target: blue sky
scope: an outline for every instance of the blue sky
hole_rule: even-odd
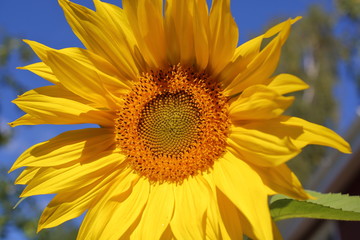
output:
[[[73,34],[64,17],[63,13],[56,0],[17,0],[5,1],[0,1],[0,31],[5,31],[9,34],[18,37],[37,41],[54,48],[77,47],[82,47],[81,43]],[[274,0],[270,1],[262,0],[232,0],[232,11],[240,31],[240,42],[247,41],[249,37],[262,33],[265,26],[275,18],[286,19],[290,17],[295,17],[304,14],[309,5],[315,3],[323,6],[330,11],[333,7],[333,0]],[[66,130],[78,128],[84,126],[46,126],[42,127],[32,126],[23,126],[15,128],[14,137],[11,142],[7,146],[0,148],[1,165],[9,166],[22,151],[34,144],[49,139]],[[29,90],[33,88],[48,85],[46,81],[36,76],[29,72],[15,69],[18,66],[22,66],[16,57],[12,57],[9,68],[5,70],[9,72]],[[0,93],[2,115],[0,119],[0,124],[12,121],[21,116],[22,112],[9,102],[16,97],[15,93],[6,89],[1,86]],[[337,94],[344,94],[351,97],[345,102],[342,103],[347,106],[343,123],[343,128],[349,124],[354,115],[357,102],[355,93],[351,82],[345,79],[337,89]],[[75,2],[91,7],[93,3],[89,0],[76,0]],[[119,5],[120,0],[107,0],[107,2],[113,3]],[[44,205],[48,199],[40,200],[39,204]],[[20,172],[16,172],[9,175],[13,178]]]
[[[10,1],[1,1],[0,6],[0,28],[11,35],[21,38],[34,40],[54,48],[77,47],[82,47],[81,43],[72,32],[64,17],[63,13],[56,0],[12,0]],[[240,43],[248,40],[250,36],[261,34],[265,26],[274,18],[286,19],[292,17],[303,15],[310,4],[315,3],[322,5],[328,9],[332,9],[331,0],[295,0],[291,1],[281,0],[274,0],[270,1],[258,0],[248,1],[234,0],[232,3],[232,11],[240,31]],[[33,144],[39,142],[44,141],[67,129],[72,129],[75,127],[63,126],[47,126],[39,128],[35,126],[22,126],[15,128],[15,136],[10,144],[3,149],[0,149],[0,153],[6,164],[13,162],[17,155]],[[19,70],[15,69],[22,64],[14,57],[13,57],[7,70],[29,90],[36,87],[47,85],[48,83],[44,80],[27,71]],[[3,119],[0,119],[2,123],[11,121],[21,116],[22,112],[16,109],[13,104],[8,103],[16,97],[15,93],[1,89],[1,107],[4,114]],[[76,0],[75,2],[92,8],[92,0]],[[120,0],[106,0],[119,6]]]

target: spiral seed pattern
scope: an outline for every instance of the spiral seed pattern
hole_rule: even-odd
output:
[[[163,69],[143,74],[125,99],[122,108],[118,110],[115,122],[115,128],[117,147],[128,156],[127,160],[129,165],[137,173],[155,182],[173,182],[180,183],[185,179],[207,170],[212,167],[214,163],[225,151],[229,123],[227,98],[223,95],[219,83],[208,77],[206,73],[199,73],[190,68],[185,68],[178,65]]]

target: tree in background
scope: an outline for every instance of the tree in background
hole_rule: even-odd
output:
[[[343,58],[346,64],[348,74],[351,78],[355,80],[357,84],[358,90],[360,93],[360,0],[337,0],[336,2],[338,7],[339,21],[343,26],[340,37],[343,44],[344,48]]]
[[[360,35],[360,0],[337,0],[334,12],[329,12],[320,6],[314,5],[310,7],[306,15],[293,28],[288,40],[284,47],[279,66],[277,71],[282,72],[290,73],[300,77],[310,85],[310,89],[297,93],[295,102],[288,111],[289,115],[299,116],[317,124],[326,125],[336,130],[339,116],[339,110],[334,97],[334,87],[343,76],[339,70],[339,66],[343,63],[346,67],[346,75],[357,81],[358,86],[360,86],[360,63],[359,59]],[[303,153],[288,163],[305,185],[320,162],[325,157],[326,149],[316,146],[310,146],[304,149]]]
[[[340,56],[340,51],[341,45],[334,34],[334,28],[335,22],[333,17],[318,6],[311,6],[306,16],[294,26],[287,42],[283,48],[281,59],[278,69],[279,72],[291,73],[301,78],[310,85],[310,88],[304,91],[296,93],[296,101],[288,111],[288,115],[299,116],[305,119],[312,122],[323,125],[328,125],[332,128],[336,121],[337,111],[336,104],[333,97],[333,89],[335,84],[338,80],[338,60]],[[304,183],[306,182],[315,167],[324,156],[325,152],[324,148],[313,146],[304,149],[303,153],[293,160],[289,162],[290,167],[294,170]]]

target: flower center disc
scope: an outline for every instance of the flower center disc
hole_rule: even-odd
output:
[[[183,91],[176,93],[165,93],[157,96],[152,100],[146,104],[140,116],[139,129],[140,136],[144,139],[146,146],[151,149],[155,156],[160,156],[165,154],[175,157],[182,153],[191,146],[191,143],[198,138],[198,134],[197,127],[200,122],[200,115],[199,110],[193,100],[191,95],[189,95]]]
[[[161,70],[144,74],[134,86],[131,92],[126,96],[122,109],[119,110],[115,121],[117,146],[128,156],[127,160],[129,165],[139,174],[155,182],[173,182],[180,183],[185,179],[207,170],[212,167],[214,162],[225,152],[227,132],[229,126],[227,98],[222,93],[219,84],[211,79],[204,73],[198,73],[189,68],[184,68],[178,65],[165,70]]]

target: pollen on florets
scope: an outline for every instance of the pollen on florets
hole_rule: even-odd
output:
[[[117,113],[117,117],[115,121],[117,146],[128,156],[128,164],[140,175],[146,177],[151,181],[160,182],[181,182],[189,176],[193,176],[207,170],[213,166],[215,160],[225,152],[227,132],[229,125],[227,98],[222,93],[219,83],[211,79],[207,74],[195,71],[191,68],[187,68],[177,65],[164,70],[153,71],[143,74],[125,99],[123,106]]]

